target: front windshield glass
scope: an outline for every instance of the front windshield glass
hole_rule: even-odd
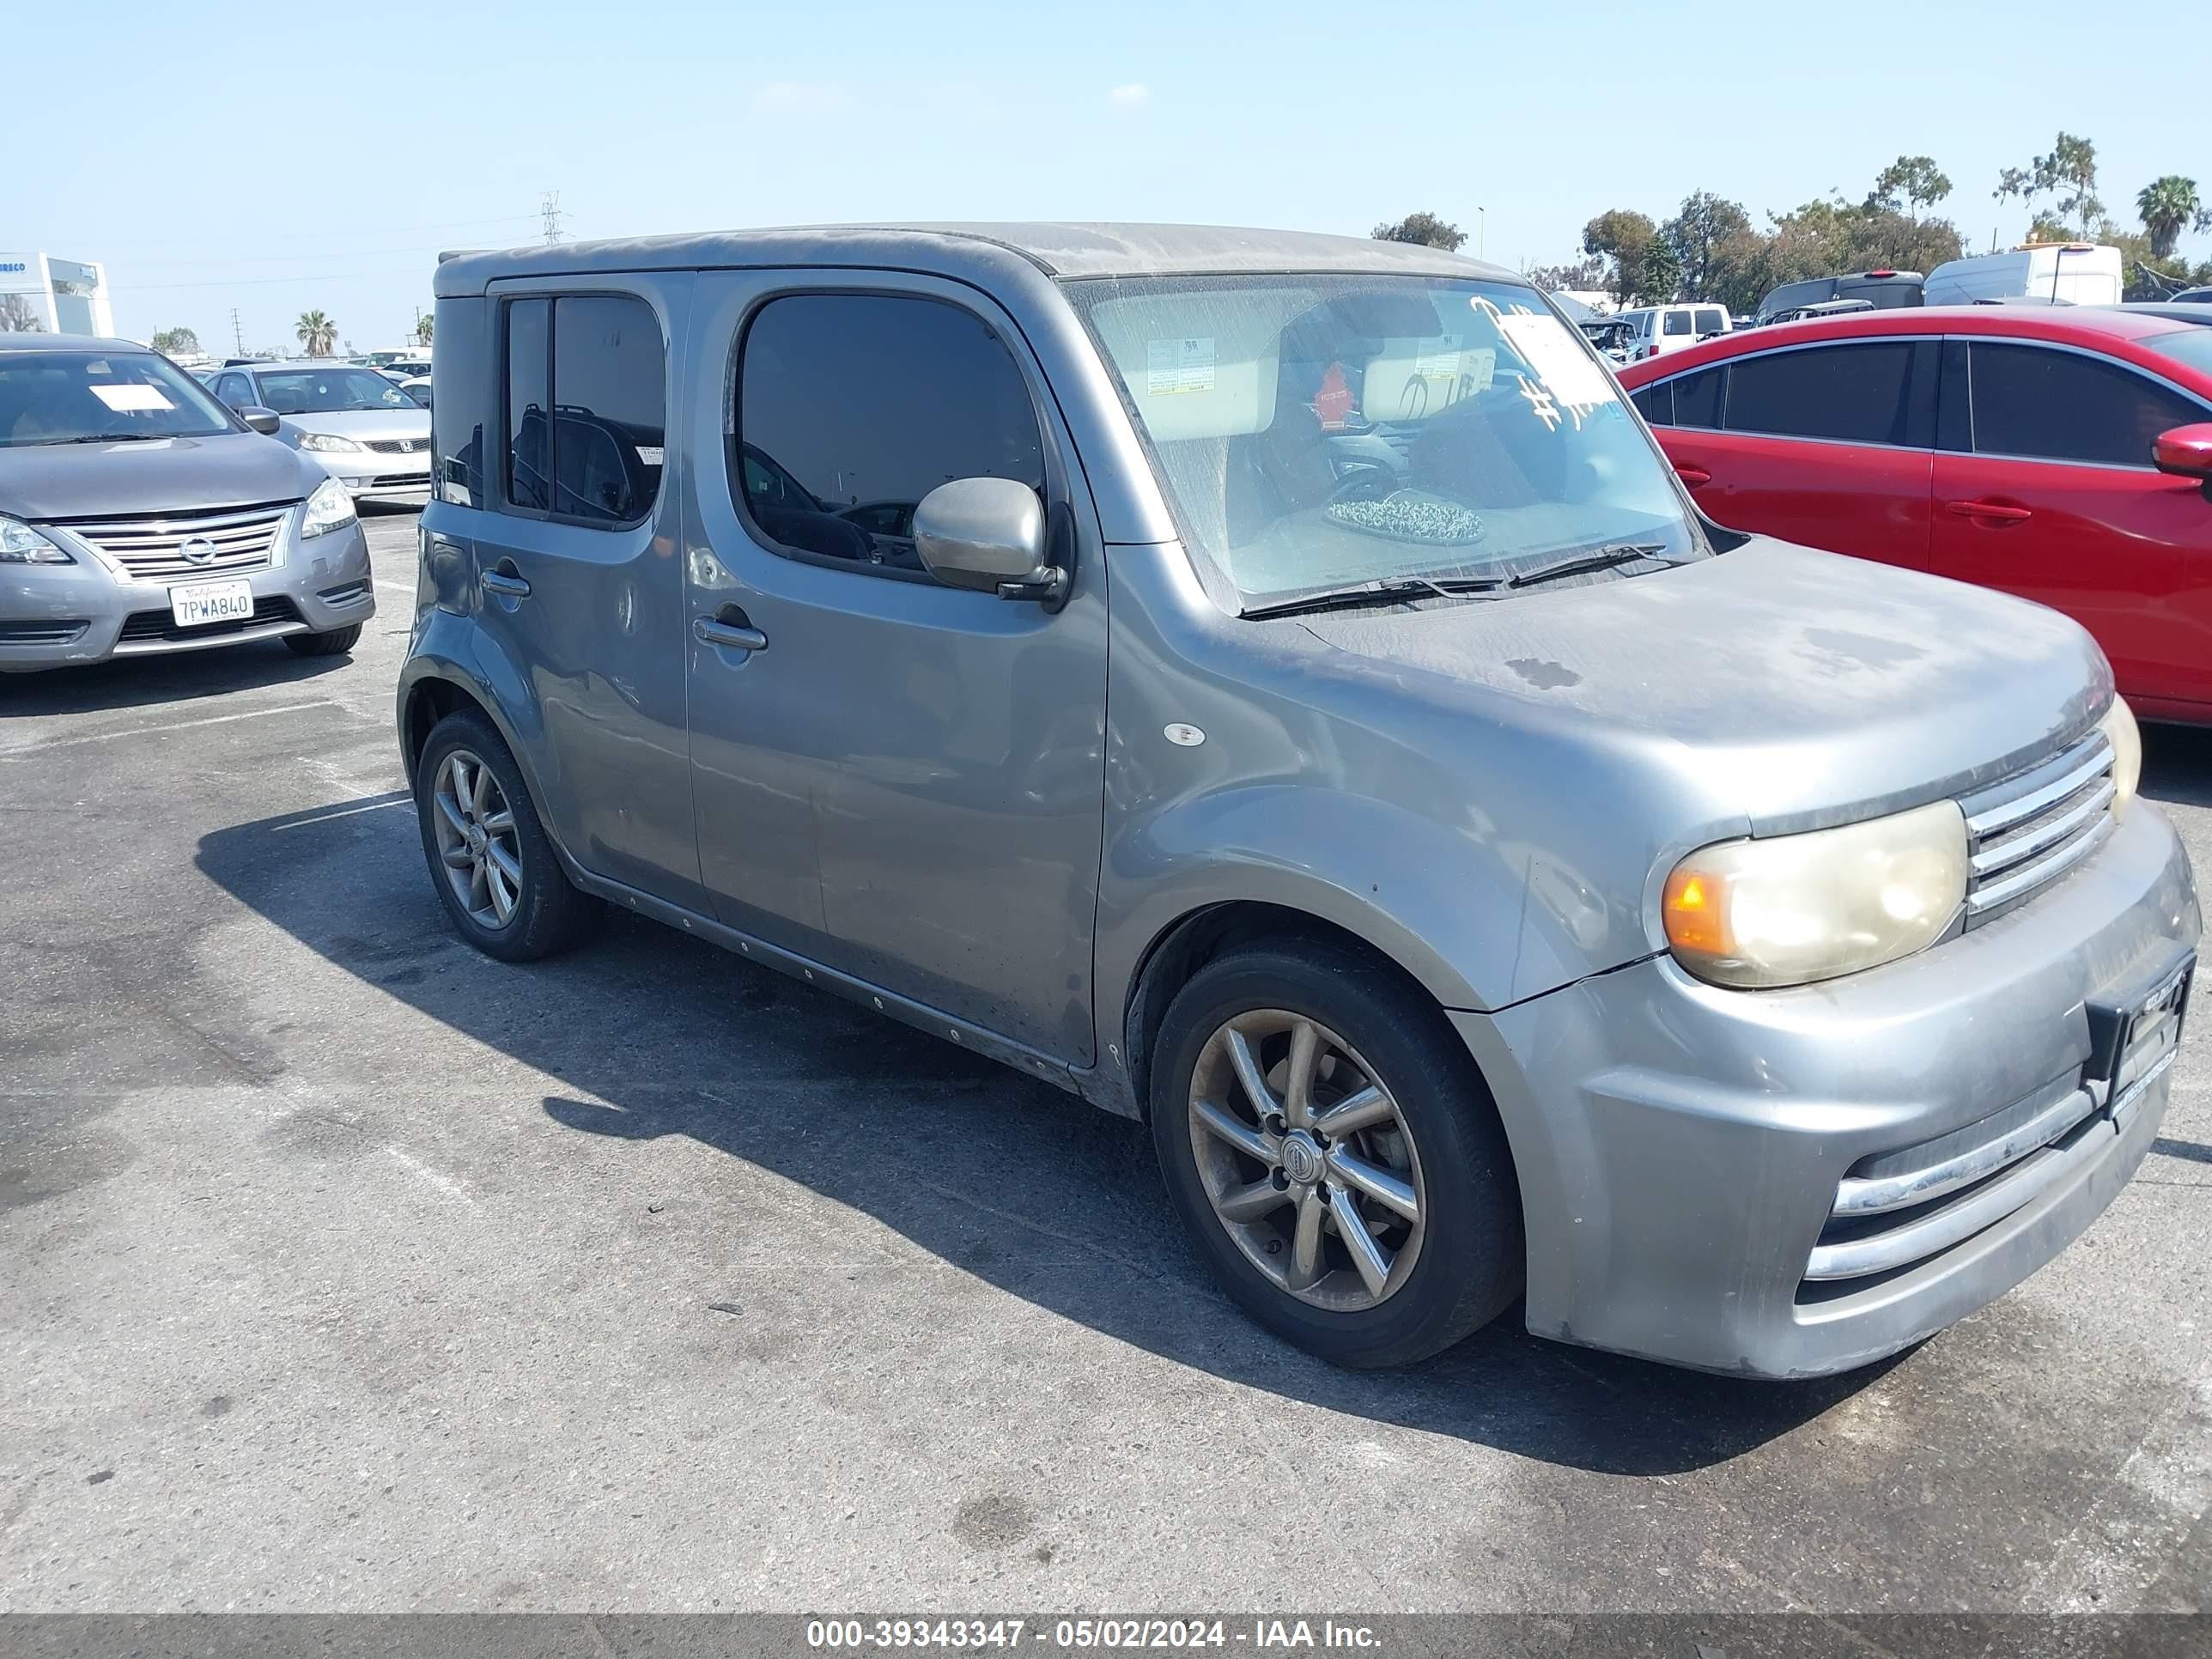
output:
[[[161,356],[144,352],[10,351],[0,354],[0,447],[27,447],[63,443],[215,435],[239,429],[202,386]]]
[[[397,384],[373,370],[350,366],[335,366],[325,369],[263,369],[257,377],[264,405],[281,415],[386,410],[413,410],[416,406]]]
[[[1705,551],[1657,450],[1632,416],[1616,382],[1583,339],[1526,286],[1467,279],[1370,275],[1084,279],[1066,285],[1142,425],[1193,551],[1212,562],[1249,603],[1373,581],[1512,577],[1575,555],[1640,547],[1659,560],[1698,556]],[[1583,576],[1594,580],[1661,568],[1647,562]]]

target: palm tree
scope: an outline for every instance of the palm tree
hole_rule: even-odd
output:
[[[2136,202],[2154,256],[2162,259],[2172,256],[2182,232],[2203,215],[2194,179],[2178,175],[2166,175],[2152,181],[2139,194]]]
[[[320,357],[331,356],[337,337],[338,326],[320,310],[313,310],[301,314],[295,325],[295,334],[310,356]]]
[[[434,329],[434,315],[430,313],[425,313],[417,319],[414,328],[416,344],[426,347],[432,346]]]

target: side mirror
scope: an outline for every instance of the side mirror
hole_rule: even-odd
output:
[[[2154,464],[2160,471],[2199,480],[2207,500],[2212,501],[2212,422],[2175,427],[2158,435],[2152,448]]]
[[[933,489],[915,508],[912,530],[918,553],[930,573],[948,586],[996,592],[1004,599],[1038,599],[1054,610],[1065,600],[1069,579],[1066,571],[1047,562],[1045,516],[1036,492],[1017,481],[986,476],[954,480]]]
[[[240,408],[236,412],[251,429],[264,435],[274,435],[279,431],[282,417],[275,411],[259,405],[249,404]]]

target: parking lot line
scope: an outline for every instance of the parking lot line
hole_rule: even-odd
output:
[[[0,760],[15,760],[55,749],[198,728],[324,708],[343,708],[331,698],[313,700],[188,720],[155,724],[43,740],[17,746],[0,753]]]

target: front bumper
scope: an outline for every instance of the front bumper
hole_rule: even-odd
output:
[[[1782,992],[1734,992],[1700,982],[1661,956],[1493,1013],[1452,1016],[1497,1093],[1521,1176],[1528,1234],[1528,1328],[1540,1335],[1720,1371],[1784,1378],[1844,1370],[1897,1352],[1983,1306],[2031,1273],[2090,1224],[2124,1185],[2155,1136],[2171,1086],[2171,1063],[2146,1050],[2113,1086],[2098,1075],[2101,1006],[2147,993],[2194,950],[2201,917],[2186,856],[2162,813],[2139,801],[2097,854],[2019,910],[1912,958],[1844,979]]]
[[[328,452],[302,448],[301,452],[337,480],[353,499],[418,504],[427,504],[430,490],[432,455],[426,441],[424,447],[412,453],[382,453],[362,448],[352,451]]]
[[[312,539],[297,537],[297,508],[285,531],[283,562],[223,574],[248,581],[258,604],[255,618],[179,630],[170,615],[169,589],[190,585],[190,578],[132,579],[75,538],[42,526],[68,549],[76,562],[69,565],[0,566],[0,672],[24,672],[138,656],[160,655],[345,628],[374,616],[375,609],[367,541],[357,520]]]

